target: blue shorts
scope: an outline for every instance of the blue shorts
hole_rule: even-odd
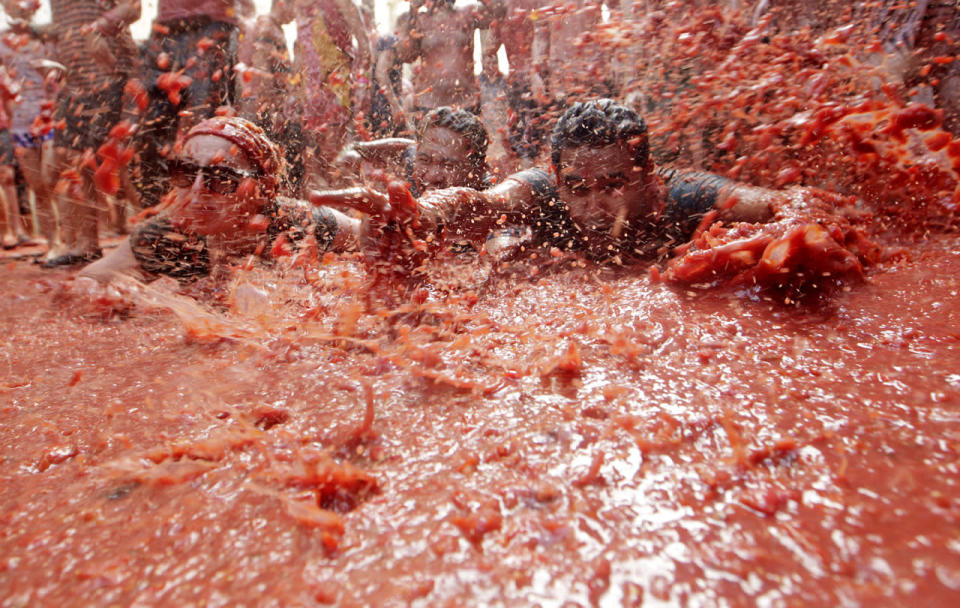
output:
[[[42,143],[54,140],[54,131],[51,130],[42,136],[36,136],[29,132],[20,131],[16,132],[11,132],[12,137],[15,147],[26,148],[32,149],[41,147]]]

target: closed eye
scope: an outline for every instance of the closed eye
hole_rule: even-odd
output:
[[[612,193],[623,190],[627,184],[626,180],[614,180],[604,184],[603,189],[604,193]]]

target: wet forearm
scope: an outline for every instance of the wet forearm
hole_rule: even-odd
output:
[[[522,178],[522,173],[507,178],[495,186],[481,192],[470,188],[450,188],[431,192],[421,198],[419,207],[422,221],[429,229],[434,226],[442,226],[449,238],[480,243],[494,230],[506,224],[522,223],[535,215],[537,194],[531,184]]]
[[[361,235],[362,228],[362,224],[361,220],[347,215],[341,212],[329,208],[325,211],[336,221],[337,230],[329,249],[333,251],[342,251],[355,248]]]
[[[366,160],[383,162],[399,160],[411,147],[416,144],[415,140],[396,137],[398,138],[386,138],[364,142],[356,142],[351,146],[358,154]]]

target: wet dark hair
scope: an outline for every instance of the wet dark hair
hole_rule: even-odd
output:
[[[457,110],[446,106],[433,109],[424,116],[420,123],[417,133],[418,139],[421,139],[425,131],[430,128],[439,127],[448,129],[459,134],[465,138],[473,150],[469,157],[470,162],[481,176],[486,170],[486,157],[489,140],[485,127],[476,115],[464,110]]]
[[[649,162],[649,147],[646,122],[638,113],[610,99],[600,99],[576,103],[567,109],[555,125],[551,138],[551,159],[555,167],[559,167],[561,152],[566,149],[583,146],[600,147],[624,141],[634,147],[634,166],[643,166]]]

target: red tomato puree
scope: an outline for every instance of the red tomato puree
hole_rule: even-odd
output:
[[[453,263],[421,305],[368,308],[358,288],[363,269],[348,260],[329,263],[307,284],[302,270],[242,273],[226,308],[178,297],[162,282],[149,287],[132,308],[92,300],[65,287],[69,273],[42,271],[24,262],[8,263],[0,275],[0,326],[6,338],[0,400],[0,592],[3,605],[433,605],[808,604],[952,604],[960,591],[958,462],[960,370],[960,243],[953,235],[910,246],[906,257],[874,266],[864,282],[818,305],[797,307],[725,290],[690,291],[651,280],[644,272],[587,268],[533,274],[531,266],[495,275],[484,262]]]

